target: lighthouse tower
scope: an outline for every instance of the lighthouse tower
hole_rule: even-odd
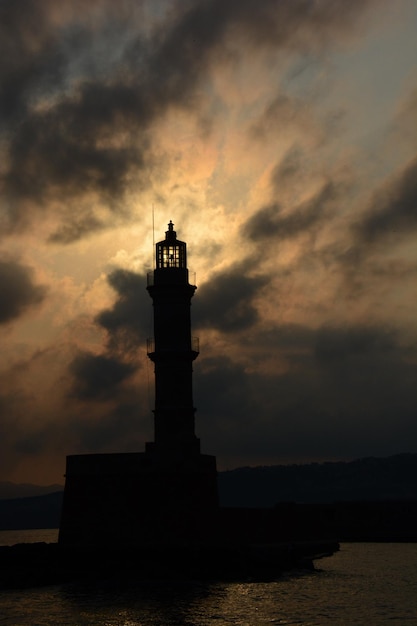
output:
[[[189,282],[186,243],[177,239],[174,224],[170,221],[164,239],[156,244],[156,267],[148,276],[148,291],[153,301],[154,337],[148,341],[148,356],[154,364],[155,380],[154,441],[146,444],[146,453],[151,459],[155,473],[161,480],[156,490],[171,512],[176,511],[182,520],[195,519],[195,515],[204,514],[214,510],[218,506],[216,461],[214,456],[200,454],[200,442],[195,433],[195,411],[192,386],[193,364],[199,353],[198,339],[191,334],[191,300],[197,287]]]
[[[148,275],[148,291],[153,301],[154,319],[154,338],[148,341],[148,356],[153,361],[155,370],[155,408],[154,412],[155,440],[153,444],[148,444],[147,449],[159,455],[164,455],[170,458],[174,456],[194,456],[200,454],[200,443],[195,434],[195,409],[193,405],[192,378],[192,365],[199,352],[198,339],[191,336],[191,319],[190,314],[191,300],[197,287],[189,283],[189,273],[187,267],[186,243],[178,240],[170,220],[165,239],[156,244],[156,267],[152,273]]]

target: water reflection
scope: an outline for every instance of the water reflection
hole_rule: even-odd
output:
[[[71,585],[61,589],[61,606],[63,614],[72,616],[73,621],[81,626],[101,624],[108,626],[207,626],[228,626],[232,624],[242,626],[258,626],[266,624],[291,624],[304,623],[306,608],[303,596],[308,596],[309,592],[303,594],[303,589],[309,589],[308,578],[314,579],[321,574],[307,573],[296,577],[291,582],[298,590],[297,594],[288,593],[289,578],[272,583],[247,583],[203,584],[195,582],[161,583],[150,582],[127,586],[123,585]],[[308,614],[311,608],[311,597]]]
[[[206,584],[193,581],[137,582],[130,580],[97,583],[89,582],[46,588],[7,592],[0,595],[0,622],[2,626],[152,626],[262,626],[266,624],[324,626],[345,626],[349,624],[371,624],[375,626],[417,624],[417,546],[413,544],[344,544],[340,553],[317,563],[321,570],[296,576],[292,574],[270,583],[226,583]]]
[[[80,624],[105,624],[109,626],[117,625],[154,626],[163,624],[167,626],[191,626],[208,623],[207,616],[211,620],[216,619],[211,609],[207,610],[210,605],[213,591],[216,597],[215,607],[217,606],[223,590],[217,585],[210,585],[194,582],[179,582],[175,583],[162,581],[131,584],[122,583],[118,584],[111,583],[74,585],[67,586],[61,589],[61,599],[62,607],[65,613],[70,613],[88,621],[81,621]]]

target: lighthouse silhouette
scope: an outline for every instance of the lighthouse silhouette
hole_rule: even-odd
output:
[[[200,442],[195,433],[195,408],[193,402],[193,363],[199,353],[198,339],[191,335],[191,300],[197,287],[189,282],[186,243],[177,239],[174,224],[170,221],[164,239],[156,244],[155,252],[156,266],[148,275],[147,290],[153,302],[154,337],[148,340],[147,349],[148,356],[154,364],[155,380],[154,441],[147,443],[144,452],[103,454],[73,455],[67,457],[65,487],[58,543],[65,545],[99,545],[110,542],[126,545],[197,542],[209,539],[211,525],[218,511],[217,474],[215,456],[201,454]]]
[[[199,352],[198,339],[191,336],[191,318],[190,313],[191,301],[197,286],[190,285],[185,242],[177,240],[172,221],[169,222],[165,240],[156,244],[156,268],[148,277],[148,291],[153,300],[154,318],[154,338],[148,341],[148,356],[155,364],[155,440],[154,444],[148,444],[148,449],[168,457],[194,456],[200,453],[199,441],[195,434],[192,383],[192,364]]]

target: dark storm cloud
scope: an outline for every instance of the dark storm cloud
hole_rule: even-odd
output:
[[[148,426],[140,411],[140,398],[133,388],[129,388],[130,394],[124,394],[124,401],[120,398],[118,403],[113,407],[102,413],[99,420],[93,420],[83,419],[77,416],[73,420],[72,425],[68,424],[67,428],[76,433],[80,443],[81,452],[97,452],[110,451],[137,452],[143,450],[144,440],[143,428]],[[151,414],[149,410],[149,417],[145,420],[151,424]]]
[[[59,408],[59,421],[54,414],[45,415],[45,411],[33,405],[33,398],[16,398],[16,393],[0,396],[0,410],[2,417],[0,424],[0,434],[2,445],[2,455],[0,455],[0,470],[5,473],[18,464],[22,454],[35,457],[50,452],[61,452],[63,458],[68,453],[119,451],[137,451],[142,449],[144,438],[150,438],[151,413],[143,415],[140,395],[137,389],[127,381],[123,385],[123,393],[113,385],[111,393],[99,393],[94,397],[86,396],[80,391],[79,397],[74,393],[67,398],[65,405]],[[99,412],[94,404],[101,403]],[[28,415],[32,416],[30,422],[25,419]]]
[[[244,367],[239,363],[235,363],[225,354],[217,357],[203,358],[196,363],[194,381],[193,381],[195,401],[197,408],[196,430],[204,443],[204,451],[227,456],[233,451],[233,446],[239,447],[239,443],[245,438],[241,435],[248,428],[252,431],[254,426],[251,421],[259,412],[257,393],[253,393],[252,384],[256,384],[255,377],[247,374]]]
[[[258,293],[267,283],[268,279],[262,276],[253,277],[246,275],[245,268],[240,265],[227,271],[216,274],[206,283],[202,285],[198,293],[198,297],[193,305],[193,321],[195,326],[216,328],[224,332],[235,332],[243,330],[255,325],[259,318],[259,314],[255,305],[254,301]]]
[[[9,171],[5,179],[5,192],[12,196],[27,198],[31,197],[40,202],[48,198],[49,193],[56,193],[53,185],[57,185],[62,192],[77,196],[97,188],[105,195],[114,196],[122,191],[124,184],[124,176],[130,165],[140,160],[140,147],[136,152],[128,146],[113,147],[108,140],[107,146],[97,145],[100,139],[105,143],[106,125],[114,128],[113,116],[117,115],[117,111],[109,112],[106,99],[110,98],[116,102],[118,95],[118,86],[106,87],[98,85],[85,85],[80,96],[75,101],[62,103],[47,112],[34,113],[23,122],[15,134],[9,153]],[[123,130],[120,123],[117,130]],[[119,101],[119,110],[123,107]],[[124,94],[120,94],[121,102]]]
[[[112,396],[121,383],[132,375],[136,368],[131,364],[122,362],[116,358],[102,355],[95,355],[87,353],[83,353],[78,355],[70,365],[70,370],[74,377],[76,382],[73,392],[79,399],[105,399]]]
[[[32,113],[19,127],[10,146],[8,162],[8,170],[3,179],[4,196],[9,205],[8,230],[18,230],[27,226],[27,203],[37,202],[39,212],[47,211],[50,199],[57,201],[64,220],[63,226],[52,236],[52,240],[67,243],[89,232],[114,224],[114,219],[105,224],[94,214],[90,204],[87,208],[79,201],[74,214],[74,201],[94,192],[98,193],[98,201],[113,212],[123,215],[122,202],[127,183],[127,179],[133,167],[141,169],[147,147],[146,137],[137,138],[137,145],[112,145],[111,134],[129,130],[122,122],[116,123],[114,118],[119,115],[123,118],[127,114],[123,110],[123,86],[88,85],[83,87],[80,97],[74,101],[60,103],[48,111]]]
[[[79,352],[68,366],[70,385],[68,396],[73,412],[69,421],[65,426],[69,439],[76,433],[78,450],[94,452],[113,450],[115,445],[123,451],[137,450],[143,446],[143,438],[151,423],[150,411],[143,410],[143,390],[134,375],[142,368],[142,361],[145,356],[145,332],[152,308],[150,300],[145,292],[145,277],[126,270],[119,269],[112,272],[108,277],[108,281],[116,293],[116,299],[112,308],[103,311],[96,317],[96,322],[107,331],[107,337],[102,355],[85,352]],[[90,419],[86,413],[85,402],[95,414],[95,419]]]
[[[291,210],[283,214],[281,206],[276,202],[261,208],[247,220],[242,229],[243,235],[254,241],[260,241],[272,238],[287,239],[306,232],[310,233],[321,224],[324,219],[328,216],[330,211],[340,194],[340,189],[334,182],[328,181],[314,197]]]
[[[117,298],[112,308],[103,311],[96,317],[96,322],[107,331],[106,351],[99,355],[83,352],[79,352],[70,364],[69,371],[72,381],[72,396],[82,400],[94,400],[111,399],[121,401],[120,386],[132,376],[140,367],[139,358],[144,352],[146,321],[151,311],[151,303],[144,289],[145,277],[126,270],[119,269],[112,272],[108,277],[108,281],[117,294]],[[123,395],[127,389],[123,387]]]
[[[289,325],[240,337],[239,341],[256,350],[250,369],[244,364],[231,362],[227,355],[220,355],[214,359],[200,360],[195,381],[198,428],[207,450],[215,450],[241,464],[245,458],[252,463],[257,459],[293,459],[352,458],[365,454],[387,455],[394,450],[410,449],[417,434],[415,415],[417,403],[417,385],[416,346],[405,341],[398,332],[384,328],[323,326],[317,330],[305,326]],[[262,361],[265,348],[275,351],[278,359],[283,359],[286,365],[275,372],[266,373]]]
[[[4,261],[0,261],[0,324],[5,324],[22,315],[26,310],[39,304],[44,300],[46,293],[46,288],[35,284],[33,280],[33,271],[28,267],[12,260]]]
[[[226,2],[219,0],[204,0],[199,2],[188,4],[189,9],[184,12],[174,30],[178,39],[190,38],[186,50],[195,42],[196,47],[210,48],[220,40],[239,35],[244,36],[246,44],[255,47],[282,47],[288,45],[305,49],[305,36],[318,43],[333,39],[336,34],[341,35],[354,25],[358,17],[369,2],[362,3],[360,7],[353,3],[346,4],[343,0],[325,0],[313,3],[309,0],[295,0],[291,2],[282,2],[278,0],[263,0],[256,2],[252,0],[230,0]]]
[[[50,376],[50,370],[59,370],[62,353],[56,353],[54,348],[37,349],[26,357],[19,358],[19,350],[10,356],[9,367],[0,369],[0,440],[1,447],[0,462],[0,472],[9,471],[21,462],[23,455],[37,455],[48,449],[53,449],[48,421],[51,411],[53,414],[53,422],[57,423],[55,406],[52,408],[38,405],[36,394],[38,385],[42,386],[42,376],[39,376],[39,366],[44,367]],[[51,395],[48,389],[48,399],[53,402]],[[45,397],[42,391],[41,404]]]
[[[1,445],[0,464],[0,474],[5,475],[14,467],[19,463],[21,453],[27,454],[42,452],[42,446],[39,446],[39,438],[27,432],[27,427],[25,430],[23,416],[28,413],[27,404],[27,399],[22,398],[22,394],[14,390],[10,392],[5,389],[2,381],[0,379],[0,389],[6,393],[0,393],[0,441]]]
[[[283,93],[279,93],[265,108],[259,119],[250,128],[249,135],[255,139],[262,141],[268,138],[277,128],[286,129],[291,126],[296,127],[303,127],[311,133],[313,121],[308,106],[307,101],[289,96]]]
[[[150,323],[152,310],[151,301],[146,292],[145,288],[146,280],[144,276],[127,270],[117,269],[108,276],[109,283],[117,293],[118,297],[112,309],[102,311],[95,320],[109,333],[109,346],[126,351],[137,350],[139,345],[143,345],[146,337],[146,330],[150,327]]]
[[[53,243],[60,243],[67,244],[75,241],[94,232],[96,232],[107,227],[107,224],[95,216],[90,208],[87,208],[82,211],[80,210],[76,220],[71,222],[66,222],[61,226],[49,237],[49,241]]]
[[[26,0],[17,3],[4,0],[0,6],[2,24],[0,66],[4,120],[8,120],[7,135],[10,141],[2,184],[8,208],[6,231],[26,229],[33,216],[35,203],[40,214],[50,211],[49,200],[56,216],[58,204],[63,224],[51,237],[55,242],[68,243],[89,233],[112,225],[112,218],[101,219],[90,209],[83,208],[81,199],[94,192],[96,202],[127,220],[126,209],[122,209],[124,193],[129,189],[146,188],[153,168],[151,128],[173,106],[198,113],[199,103],[198,89],[214,63],[233,59],[237,45],[242,55],[260,48],[307,50],[337,40],[351,29],[367,4],[330,0],[315,3],[305,0],[289,2],[242,0],[202,0],[196,3],[178,3],[166,13],[166,18],[139,33],[134,1],[125,3],[116,11],[111,3],[103,0],[86,5],[76,2],[37,2]]]
[[[19,121],[27,113],[31,98],[40,90],[49,90],[53,84],[58,83],[62,58],[57,52],[57,43],[55,35],[49,24],[48,11],[50,4],[47,0],[40,3],[35,0],[21,0],[17,3],[13,0],[1,0],[0,8],[0,123],[7,129],[11,123]]]
[[[287,186],[289,181],[292,183],[296,177],[296,176],[300,174],[303,166],[303,153],[300,147],[294,144],[287,152],[282,160],[274,169],[271,176],[271,182],[275,191],[278,193],[283,186]]]
[[[116,69],[110,62],[100,78],[94,68],[83,68],[87,74],[68,78],[73,84],[70,93],[66,88],[56,92],[46,106],[30,107],[31,99],[50,96],[43,77],[50,71],[44,65],[43,40],[37,41],[36,30],[22,38],[22,67],[8,69],[11,86],[5,96],[4,100],[14,102],[17,93],[26,106],[14,127],[10,127],[10,143],[6,160],[7,168],[3,176],[3,194],[8,206],[6,230],[16,231],[27,227],[29,203],[32,213],[36,202],[39,212],[49,211],[48,202],[53,200],[58,204],[64,224],[52,237],[53,241],[67,243],[87,233],[111,225],[112,221],[104,222],[96,217],[91,208],[93,198],[89,198],[90,207],[86,209],[80,202],[74,207],[74,201],[92,193],[96,194],[95,201],[123,217],[122,200],[133,175],[133,184],[140,189],[149,183],[142,171],[153,166],[148,150],[147,127],[159,109],[149,88],[149,77],[142,76],[140,59],[136,59],[134,68],[121,61]],[[90,25],[87,19],[83,26],[79,25],[79,36],[74,38],[72,49],[64,26],[55,32],[49,45],[56,46],[48,55],[55,58],[67,55],[64,65],[71,63],[71,56],[94,54],[88,49],[94,39],[88,31]],[[35,86],[28,73],[39,79]],[[102,37],[109,33],[101,32]]]
[[[22,455],[38,456],[47,453],[63,453],[86,452],[100,452],[114,450],[115,445],[120,451],[131,451],[140,449],[151,423],[151,413],[145,408],[141,390],[134,377],[139,368],[133,359],[126,361],[108,352],[102,355],[80,352],[68,362],[68,353],[61,344],[44,350],[36,351],[27,358],[17,360],[9,371],[0,371],[0,439],[2,446],[0,457],[0,471],[9,471],[21,461]],[[48,375],[43,382],[39,375],[39,365]],[[41,398],[37,398],[36,387],[39,382],[41,386]],[[55,384],[49,387],[48,382],[51,373]]]
[[[375,193],[371,206],[367,214],[363,220],[355,225],[354,232],[365,242],[372,242],[387,236],[399,234],[404,235],[409,234],[417,229],[417,158],[409,163],[395,178]]]
[[[356,359],[364,363],[366,359],[394,358],[409,359],[417,349],[417,346],[402,341],[400,333],[392,328],[385,328],[376,326],[352,325],[341,326],[326,324],[316,328],[312,328],[305,325],[287,323],[242,337],[240,343],[251,350],[255,348],[262,351],[272,348],[276,353],[278,357],[283,357],[292,365],[299,367],[305,359],[313,363],[315,368],[319,368],[345,367],[346,363]]]
[[[351,357],[358,357],[365,356],[369,354],[382,354],[391,353],[397,349],[397,344],[395,336],[392,331],[380,329],[361,327],[339,328],[326,326],[317,331],[314,355],[321,364],[327,364],[332,365],[335,361],[340,362]]]

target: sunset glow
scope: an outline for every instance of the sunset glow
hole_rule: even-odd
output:
[[[152,336],[152,303],[146,291],[146,274],[154,265],[153,240],[161,240],[172,219],[179,239],[188,243],[188,268],[196,274],[197,289],[192,308],[193,334],[200,337],[200,355],[194,367],[197,430],[204,452],[217,455],[219,469],[239,466],[357,458],[417,451],[417,243],[417,82],[417,0],[284,0],[110,1],[1,0],[0,6],[1,135],[0,196],[0,464],[1,480],[41,483],[62,482],[66,454],[141,450],[152,437],[153,368],[146,356],[146,338]]]

